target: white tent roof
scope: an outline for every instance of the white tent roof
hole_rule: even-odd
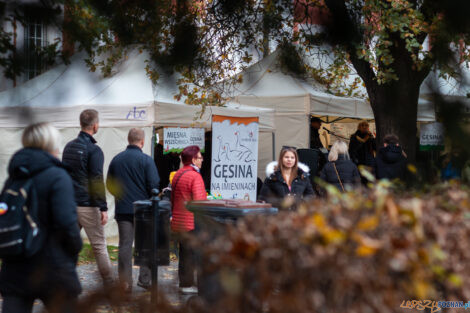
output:
[[[145,56],[135,51],[130,54],[128,59],[117,67],[114,76],[107,78],[103,78],[100,72],[90,72],[85,62],[83,53],[73,56],[69,65],[60,65],[30,80],[18,87],[0,93],[0,106],[55,107],[68,107],[82,105],[127,105],[131,103],[146,103],[154,100],[152,85],[145,72]]]
[[[220,115],[242,117],[251,117],[255,116],[259,117],[259,127],[260,131],[272,131],[274,128],[274,109],[256,108],[245,106],[228,104],[228,107],[223,107],[207,106],[203,114],[201,116],[202,106],[192,106],[184,104],[180,104],[160,102],[156,102],[155,107],[155,124],[159,126],[201,127],[206,128],[211,128],[212,115]]]
[[[154,88],[144,69],[147,56],[137,51],[132,51],[127,60],[115,68],[116,72],[112,77],[103,78],[101,73],[90,72],[84,60],[84,55],[80,54],[73,56],[69,65],[59,65],[20,86],[0,93],[0,127],[24,127],[32,122],[41,121],[51,122],[59,128],[74,127],[79,127],[78,117],[81,111],[87,108],[92,108],[100,111],[100,126],[105,127],[144,127],[156,124],[170,126],[190,126],[196,123],[203,124],[207,129],[211,125],[211,114],[238,116],[260,116],[260,130],[273,130],[273,110],[240,106],[229,108],[208,107],[204,115],[196,120],[197,113],[201,111],[201,107],[188,105],[174,99],[174,95],[178,92],[176,80],[170,76],[160,79]]]
[[[452,78],[445,79],[440,76],[438,71],[432,71],[425,80],[421,86],[420,91],[420,100],[423,101],[425,100],[429,102],[433,100],[434,93],[437,92],[442,95],[443,95],[446,100],[451,101],[457,100],[464,104],[464,113],[470,113],[470,71],[463,63],[460,68],[461,72],[461,81],[457,81],[456,79]]]
[[[101,73],[90,72],[84,60],[84,54],[78,54],[72,57],[70,65],[59,65],[15,88],[0,93],[0,127],[23,127],[33,121],[44,121],[51,122],[58,127],[78,127],[78,116],[83,109],[90,108],[97,109],[100,113],[100,125],[104,127],[129,126],[137,126],[144,127],[153,125],[153,107],[154,97],[152,84],[145,72],[145,56],[135,51],[131,53],[128,59],[117,67],[114,76],[107,78],[103,78]]]
[[[312,80],[304,80],[291,75],[284,74],[279,68],[276,61],[277,53],[272,54],[250,67],[242,73],[243,77],[243,82],[235,87],[230,93],[234,101],[244,104],[249,105],[274,108],[277,112],[292,113],[301,113],[325,116],[360,118],[373,119],[373,113],[368,100],[360,98],[348,97],[340,97],[327,93],[322,86]],[[423,121],[428,121],[435,120],[434,111],[430,102],[424,101],[420,101],[418,112],[418,120]]]

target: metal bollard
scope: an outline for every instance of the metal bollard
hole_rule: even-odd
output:
[[[152,192],[151,203],[152,201],[152,215],[151,252],[151,302],[154,307],[158,302],[158,242],[158,236],[159,214],[159,208],[158,204],[160,200],[157,189],[153,189]]]

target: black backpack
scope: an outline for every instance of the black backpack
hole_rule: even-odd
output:
[[[38,201],[36,191],[33,182],[32,176],[27,175],[16,178],[9,178],[6,182],[0,197],[0,258],[5,259],[20,259],[30,257],[37,253],[42,246],[43,238],[38,222]]]

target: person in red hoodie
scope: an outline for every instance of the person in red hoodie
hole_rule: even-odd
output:
[[[187,210],[185,206],[186,201],[207,199],[205,187],[200,171],[203,160],[200,150],[198,146],[189,146],[182,151],[181,158],[184,166],[174,175],[172,182],[172,192],[171,196],[172,210],[172,217],[171,226],[172,230],[178,233],[191,232],[195,229],[194,218],[193,213]],[[197,293],[194,280],[195,260],[194,253],[190,246],[185,242],[184,237],[180,237],[179,244],[179,263],[178,268],[179,286],[182,293]]]

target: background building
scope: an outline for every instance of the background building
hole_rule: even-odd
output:
[[[62,36],[61,26],[63,21],[63,7],[58,5],[51,8],[45,8],[44,4],[39,0],[17,0],[15,1],[6,1],[3,14],[2,25],[4,32],[8,33],[11,39],[11,43],[15,47],[15,51],[9,53],[14,55],[15,59],[19,60],[22,71],[20,75],[13,79],[9,79],[3,75],[0,80],[0,91],[15,87],[35,77],[49,68],[51,61],[46,51],[61,50],[62,46],[61,42]]]

